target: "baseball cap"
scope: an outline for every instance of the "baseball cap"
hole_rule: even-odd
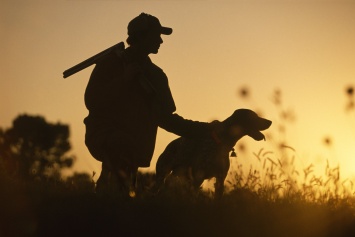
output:
[[[160,34],[169,35],[172,33],[172,28],[162,26],[157,18],[151,15],[145,13],[141,13],[141,14],[130,21],[127,28],[128,28],[128,35],[131,36],[137,33],[143,32],[147,32],[151,31],[154,32],[159,32]]]

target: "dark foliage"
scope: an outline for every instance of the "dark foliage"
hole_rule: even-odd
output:
[[[24,179],[43,178],[58,178],[60,175],[60,170],[63,168],[71,167],[73,163],[73,157],[64,155],[70,150],[69,135],[69,129],[68,125],[48,123],[43,117],[39,116],[20,115],[14,120],[11,128],[0,131],[0,170],[10,176],[17,176]]]

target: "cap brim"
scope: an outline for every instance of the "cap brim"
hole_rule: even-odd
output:
[[[173,30],[171,29],[173,28],[165,27],[161,27],[161,34],[167,35],[171,35]]]

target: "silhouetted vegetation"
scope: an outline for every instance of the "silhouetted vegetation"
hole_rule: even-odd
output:
[[[74,158],[65,154],[70,150],[69,135],[69,126],[58,123],[55,124],[49,123],[41,116],[32,116],[24,114],[14,119],[12,127],[8,129],[0,130],[0,170],[10,176],[14,176],[26,180],[37,178],[43,179],[54,178],[58,179],[60,176],[60,171],[64,168],[68,168],[72,166]]]
[[[1,223],[1,236],[148,236],[287,236],[329,237],[334,236],[352,236],[355,231],[355,212],[353,199],[349,197],[308,198],[309,195],[317,194],[317,186],[304,190],[288,189],[285,196],[280,194],[278,184],[283,183],[279,180],[273,179],[273,184],[268,182],[251,185],[254,173],[244,174],[237,171],[232,174],[235,180],[239,180],[221,200],[217,201],[212,198],[209,191],[198,191],[188,190],[177,180],[176,185],[155,194],[149,190],[154,181],[154,174],[140,174],[138,178],[139,189],[135,198],[123,197],[114,193],[108,196],[97,196],[93,191],[93,184],[89,176],[75,180],[59,181],[40,181],[29,183],[25,186],[18,182],[1,179],[0,189],[5,190],[7,195],[1,197],[0,203],[3,219]],[[330,191],[334,191],[334,187],[329,186]]]
[[[0,129],[0,214],[0,236],[8,237],[17,236],[37,236],[41,235],[39,229],[45,228],[44,225],[47,218],[54,218],[50,212],[53,209],[48,209],[47,203],[62,209],[63,202],[69,202],[72,206],[74,199],[65,199],[70,195],[79,195],[93,194],[94,184],[90,175],[75,173],[64,181],[61,172],[65,168],[70,168],[74,161],[74,157],[66,154],[71,150],[69,139],[69,126],[58,123],[48,123],[42,116],[32,116],[24,114],[15,118],[11,128],[5,129]],[[58,219],[56,223],[62,225],[66,224]],[[42,216],[42,211],[46,213]]]
[[[353,101],[355,101],[354,88],[352,85],[348,85],[350,86],[346,87],[347,102],[346,109],[348,111],[354,110],[355,106],[355,102]]]

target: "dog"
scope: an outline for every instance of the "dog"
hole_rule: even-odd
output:
[[[215,187],[215,198],[221,198],[224,191],[224,181],[230,167],[229,152],[234,150],[235,144],[243,137],[247,135],[258,141],[265,140],[265,136],[260,132],[269,128],[272,123],[271,121],[260,117],[254,112],[248,109],[238,109],[229,117],[221,122],[217,121],[211,122],[215,125],[211,137],[196,139],[191,139],[184,137],[177,138],[170,143],[159,157],[156,166],[156,189],[160,190],[163,186],[169,177],[180,177],[187,181],[195,189],[199,189],[205,179],[216,178]]]

